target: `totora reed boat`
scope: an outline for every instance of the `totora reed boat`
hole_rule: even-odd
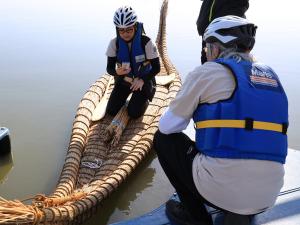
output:
[[[156,43],[160,54],[161,70],[157,77],[156,93],[143,116],[135,120],[130,120],[126,114],[126,110],[122,109],[115,118],[105,115],[105,107],[114,85],[114,78],[106,73],[96,81],[88,90],[81,100],[77,110],[70,139],[70,143],[57,187],[50,196],[36,195],[31,204],[27,205],[20,201],[9,201],[0,197],[0,224],[59,224],[82,223],[95,211],[97,205],[122,184],[152,149],[152,143],[154,134],[158,128],[158,122],[162,113],[179,90],[181,85],[181,81],[178,73],[168,58],[166,44],[166,17],[168,1],[164,0],[162,4],[159,26]],[[106,143],[109,137],[113,137],[110,144]]]

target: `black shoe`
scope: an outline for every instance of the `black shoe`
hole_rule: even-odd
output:
[[[212,225],[212,223],[207,223],[196,219],[192,217],[192,216],[184,207],[181,202],[180,202],[173,200],[169,200],[166,204],[166,214],[170,221],[175,225]]]
[[[250,215],[242,215],[229,212],[225,212],[224,215],[224,225],[251,225],[251,221],[252,222],[254,216]]]

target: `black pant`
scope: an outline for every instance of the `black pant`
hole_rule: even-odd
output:
[[[212,224],[212,219],[209,213],[208,213],[204,204],[208,205],[216,209],[223,211],[225,216],[224,225],[240,225],[249,224],[254,215],[241,215],[229,212],[214,205],[202,197],[195,186],[192,174],[192,165],[194,158],[199,151],[196,149],[195,144],[188,136],[183,133],[176,133],[167,135],[163,134],[159,131],[156,131],[154,138],[154,149],[156,150],[159,161],[168,178],[175,189],[180,199],[184,206],[194,218],[207,223],[208,224]]]
[[[130,94],[132,91],[130,88],[131,84],[123,80],[117,80],[114,88],[109,99],[106,111],[109,115],[114,116],[118,113],[121,108],[125,103],[127,98]],[[145,111],[148,105],[149,94],[148,93],[149,84],[145,83],[142,89],[143,90],[140,90],[134,91],[127,106],[128,112],[129,117],[134,119],[140,117]]]
[[[157,131],[154,137],[154,148],[157,153],[158,158],[161,165],[168,178],[175,189],[180,199],[184,206],[191,214],[195,219],[199,219],[199,221],[204,221],[209,223],[207,224],[212,224],[212,220],[210,215],[205,208],[204,203],[209,204],[199,193],[194,183],[192,173],[192,166],[193,160],[195,156],[198,152],[195,147],[195,144],[189,137],[182,133],[176,133],[168,135],[163,134],[159,131]]]

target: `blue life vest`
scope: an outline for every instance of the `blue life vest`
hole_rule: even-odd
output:
[[[198,150],[204,154],[212,157],[223,158],[254,159],[275,161],[284,164],[287,153],[287,137],[286,133],[288,124],[288,100],[278,77],[272,69],[264,64],[245,61],[238,62],[233,59],[223,59],[221,58],[214,61],[229,68],[233,73],[236,83],[236,87],[232,95],[229,99],[216,102],[212,104],[200,104],[194,113],[193,118],[195,123],[196,135],[196,145]]]
[[[142,78],[142,77],[147,75],[151,69],[151,65],[149,61],[146,59],[146,55],[144,49],[142,45],[142,38],[143,24],[141,23],[137,23],[137,29],[134,37],[131,43],[131,49],[130,51],[128,45],[118,34],[117,36],[118,48],[117,55],[117,59],[118,63],[122,64],[123,63],[130,63],[131,71],[128,75],[130,77],[138,77]]]

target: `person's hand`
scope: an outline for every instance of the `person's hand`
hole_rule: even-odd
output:
[[[116,70],[117,75],[122,76],[127,75],[131,70],[130,66],[129,68],[120,67],[119,66]]]
[[[142,90],[143,84],[144,86],[144,82],[143,80],[138,78],[134,78],[133,82],[130,88],[132,91],[141,90]]]

